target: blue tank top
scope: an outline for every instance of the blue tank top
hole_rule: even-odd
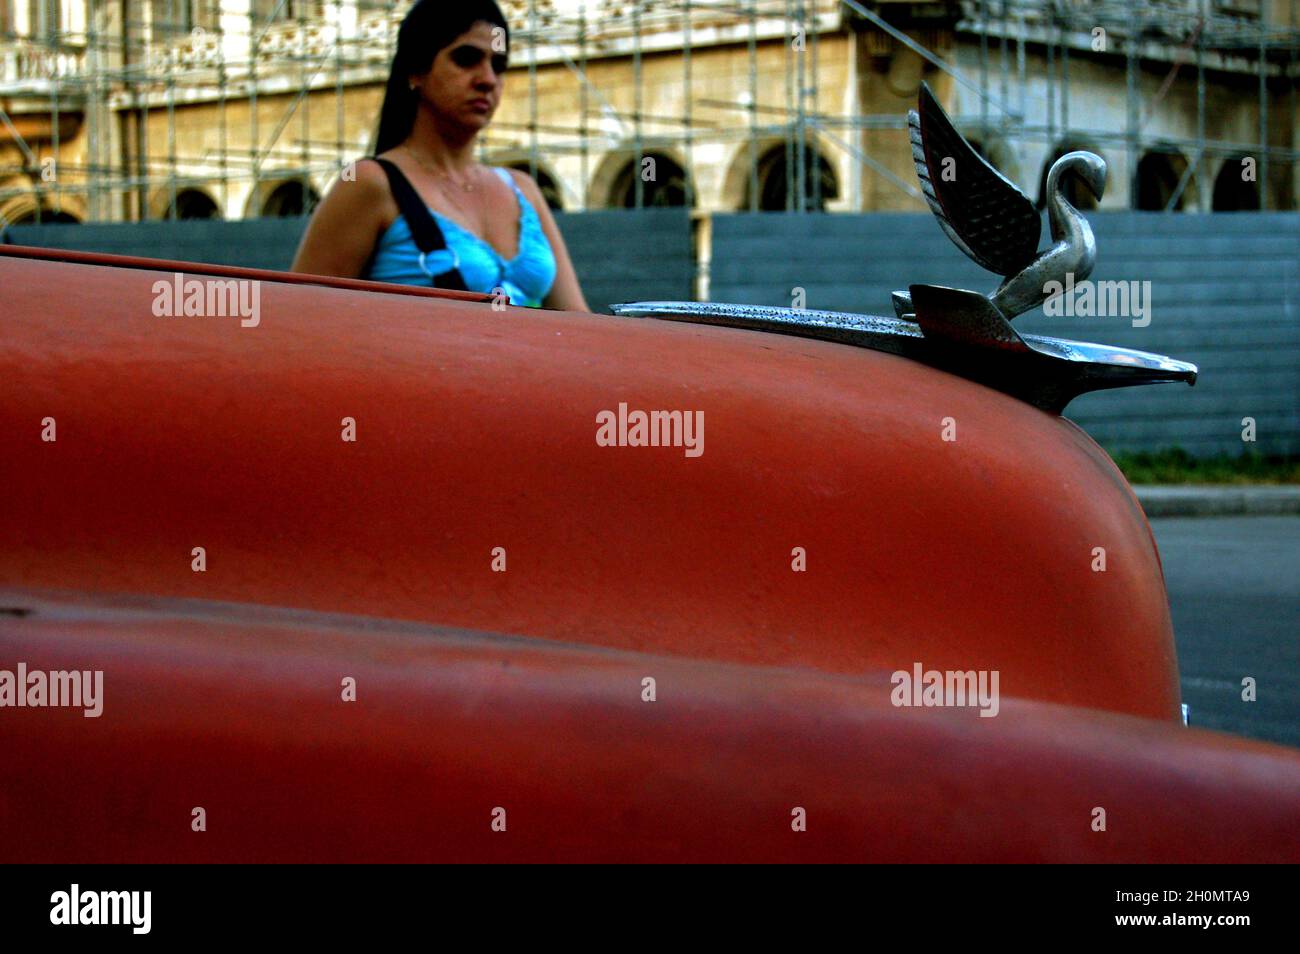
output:
[[[375,281],[429,286],[433,276],[458,267],[468,290],[491,294],[499,286],[509,297],[512,304],[539,307],[553,284],[557,269],[555,256],[535,210],[506,168],[496,167],[492,170],[514,191],[520,208],[518,249],[514,258],[506,260],[489,243],[433,209],[429,210],[442,230],[447,248],[428,254],[425,259],[426,272],[420,265],[420,254],[404,216],[399,215],[380,238],[365,278]]]

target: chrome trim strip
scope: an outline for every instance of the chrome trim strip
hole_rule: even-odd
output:
[[[1092,390],[1161,382],[1196,382],[1197,366],[1161,355],[1123,348],[1036,335],[1019,335],[983,296],[954,289],[914,285],[913,294],[953,308],[940,308],[924,324],[899,318],[743,304],[673,301],[648,301],[614,304],[611,309],[616,317],[657,318],[792,335],[898,354],[955,373],[1018,397],[1043,409],[1059,412],[1074,397]]]

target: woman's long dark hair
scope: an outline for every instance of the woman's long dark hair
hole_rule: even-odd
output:
[[[401,23],[395,53],[382,107],[373,154],[379,154],[400,145],[411,133],[418,101],[418,92],[409,89],[409,76],[428,72],[438,52],[478,22],[483,21],[502,27],[509,46],[509,27],[495,0],[459,0],[451,4],[443,0],[418,0]]]

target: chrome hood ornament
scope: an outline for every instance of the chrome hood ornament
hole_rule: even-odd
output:
[[[944,232],[973,261],[1005,279],[988,298],[1008,320],[1045,302],[1048,282],[1065,283],[1068,273],[1080,282],[1092,272],[1096,259],[1096,241],[1087,219],[1065,199],[1061,183],[1064,175],[1075,173],[1099,200],[1105,189],[1107,170],[1104,160],[1091,152],[1073,151],[1058,159],[1049,170],[1046,186],[1046,200],[1052,244],[1039,254],[1041,219],[1032,200],[988,163],[958,132],[926,84],[921,84],[917,111],[909,111],[908,120],[914,165],[926,200]],[[901,317],[913,311],[907,292],[894,293],[895,312]]]
[[[1046,411],[1060,413],[1075,396],[1095,390],[1163,382],[1195,383],[1199,370],[1192,364],[1136,350],[1018,333],[1009,320],[1047,300],[1048,282],[1063,282],[1070,272],[1078,282],[1090,274],[1096,259],[1095,239],[1087,220],[1063,198],[1060,179],[1068,172],[1077,173],[1099,198],[1105,186],[1106,166],[1098,155],[1072,151],[1052,165],[1047,184],[1052,245],[1039,253],[1041,221],[1032,201],[988,163],[959,134],[924,83],[918,109],[908,115],[915,164],[927,201],[946,234],[967,256],[1004,279],[991,294],[921,284],[893,294],[896,317],[723,303],[639,302],[612,305],[615,316],[662,318],[780,333],[837,342],[905,356],[1008,393]],[[943,173],[949,159],[956,165],[957,178],[946,182]]]

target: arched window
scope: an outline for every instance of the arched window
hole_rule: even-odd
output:
[[[784,211],[798,208],[794,198],[798,193],[798,163],[790,166],[786,146],[782,144],[769,148],[758,160],[759,199],[758,204],[759,211]],[[839,192],[837,180],[829,161],[809,145],[804,151],[804,185],[805,208],[810,211],[824,211],[826,202],[838,198]],[[742,209],[750,208],[749,187],[747,183]],[[820,176],[820,196],[815,195],[814,176]]]
[[[169,206],[165,216],[169,219],[210,219],[218,217],[218,209],[214,200],[201,190],[197,189],[187,189],[179,192],[176,197],[175,203]]]
[[[1163,211],[1177,191],[1180,181],[1188,166],[1186,158],[1177,149],[1163,148],[1146,152],[1138,163],[1137,174],[1137,189],[1134,205],[1138,210]],[[1191,204],[1192,184],[1190,178],[1173,206],[1173,210],[1180,211]]]
[[[1215,179],[1212,201],[1212,211],[1257,211],[1261,208],[1259,187],[1254,177],[1257,171],[1256,162],[1250,157],[1238,155],[1229,157],[1224,163]]]
[[[68,213],[49,209],[40,210],[39,217],[36,210],[29,211],[21,215],[9,223],[9,225],[56,224],[78,224],[80,220]]]
[[[661,153],[650,152],[643,155],[639,166],[635,156],[620,170],[611,187],[608,205],[614,208],[636,208],[636,180],[639,175],[642,180],[642,207],[681,207],[687,204],[687,176],[685,170],[671,157]]]
[[[305,215],[311,212],[321,199],[314,189],[297,180],[291,180],[278,185],[269,195],[261,211],[262,217],[289,217]]]

